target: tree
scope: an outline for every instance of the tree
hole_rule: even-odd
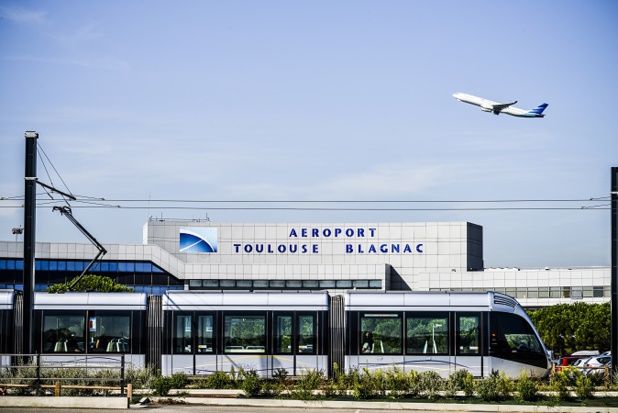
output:
[[[611,340],[611,318],[610,303],[596,304],[590,304],[579,302],[574,304],[561,304],[543,308],[529,314],[547,348],[552,349],[559,355],[568,355],[578,350],[593,349],[602,351],[610,348]]]
[[[109,277],[96,275],[86,275],[81,278],[73,287],[72,291],[87,292],[134,292],[133,288],[120,284]],[[74,279],[64,283],[56,284],[48,288],[47,292],[52,293],[61,293],[69,291],[69,287],[75,279]]]

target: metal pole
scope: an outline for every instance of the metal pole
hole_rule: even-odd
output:
[[[38,132],[29,131],[25,132],[26,144],[25,171],[25,193],[24,216],[24,246],[23,251],[24,255],[23,290],[23,302],[24,306],[23,311],[23,345],[22,349],[16,349],[23,354],[33,354],[33,314],[35,279],[35,244],[36,222],[36,191],[37,169],[37,146]]]
[[[612,370],[617,371],[616,362],[618,355],[618,167],[613,166],[612,169],[612,193],[611,191],[612,202],[612,280],[611,278],[612,292],[611,304],[612,310],[612,319],[611,334],[612,340],[611,344],[612,358]]]

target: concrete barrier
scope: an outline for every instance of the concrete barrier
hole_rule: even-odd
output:
[[[67,396],[59,397],[14,396],[2,396],[0,399],[0,408],[9,407],[23,407],[62,408],[80,408],[103,409],[129,409],[129,399],[126,397],[71,397]]]

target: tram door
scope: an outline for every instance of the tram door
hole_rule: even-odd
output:
[[[457,370],[464,369],[468,370],[473,376],[478,377],[483,376],[483,365],[484,365],[481,336],[481,325],[482,327],[481,313],[477,312],[457,312],[455,315],[455,340],[454,365]]]
[[[289,375],[301,375],[304,370],[316,370],[324,368],[321,364],[317,354],[317,318],[315,312],[273,312],[273,332],[272,337],[273,341],[270,365],[272,369],[271,375],[279,369],[286,369]]]

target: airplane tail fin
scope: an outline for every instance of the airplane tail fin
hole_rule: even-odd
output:
[[[545,109],[546,109],[548,105],[547,103],[543,103],[535,108],[535,109],[529,111],[528,113],[533,116],[537,116],[540,117],[545,116],[542,114]]]

